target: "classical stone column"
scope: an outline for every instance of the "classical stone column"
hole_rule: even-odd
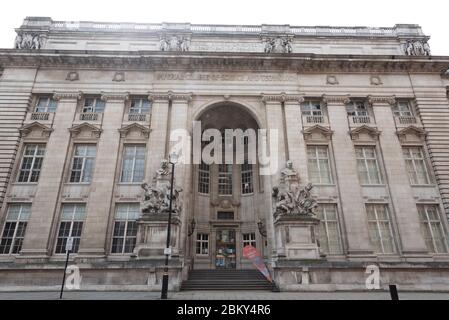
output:
[[[97,146],[97,153],[89,197],[87,205],[86,216],[78,253],[79,259],[84,256],[101,258],[105,255],[106,239],[107,229],[110,217],[113,216],[111,209],[113,198],[113,192],[115,181],[115,174],[119,156],[120,133],[118,129],[121,127],[124,111],[125,102],[128,98],[128,93],[103,93],[101,97],[106,103],[103,118],[102,133]]]
[[[307,152],[303,134],[301,134],[303,128],[301,116],[301,109],[300,104],[305,101],[302,95],[287,95],[284,102],[285,118],[286,130],[289,155],[289,160],[293,161],[293,166],[299,173],[300,182],[304,184],[308,183],[307,156]]]
[[[190,149],[186,149],[191,140],[187,141],[182,150],[184,159],[180,160],[175,167],[175,186],[183,188],[181,195],[183,200],[183,210],[180,217],[182,225],[181,229],[180,239],[176,242],[179,248],[181,254],[185,254],[188,241],[186,241],[187,235],[187,228],[191,218],[192,218],[191,207],[191,201],[190,178],[192,174],[193,164],[190,163],[191,153]],[[189,117],[189,103],[192,97],[190,93],[186,94],[170,93],[169,95],[172,105],[171,104],[170,121],[170,134],[175,131],[182,133],[182,131],[190,135],[189,125],[188,121]],[[181,139],[177,141],[170,142],[168,152],[169,154],[174,145],[180,145]],[[170,135],[166,138],[170,139]]]
[[[58,103],[53,125],[54,130],[50,136],[47,144],[36,193],[32,206],[32,212],[27,226],[27,230],[22,249],[22,254],[24,257],[29,256],[44,257],[50,254],[51,247],[49,241],[52,227],[55,227],[54,222],[59,213],[55,211],[59,197],[60,190],[64,172],[64,166],[66,159],[70,141],[70,133],[68,129],[72,126],[75,111],[76,113],[77,102],[81,97],[81,92],[58,92],[54,94],[54,98]]]
[[[335,162],[337,171],[336,174],[339,187],[342,206],[342,211],[344,219],[346,234],[348,254],[355,258],[362,257],[372,254],[373,250],[368,235],[368,227],[367,216],[357,171],[357,166],[354,145],[348,132],[349,128],[345,104],[349,102],[349,96],[324,96],[323,99],[327,106],[329,117],[330,126],[334,133],[332,138],[333,140]]]
[[[405,255],[425,254],[427,250],[422,234],[420,224],[416,203],[406,170],[405,166],[405,162],[402,156],[402,147],[396,134],[396,130],[393,113],[391,107],[395,102],[394,97],[369,97],[369,100],[372,104],[378,130],[382,132],[379,138],[381,148],[390,192],[392,197],[392,205],[394,209],[397,221],[397,225],[401,242],[402,252]]]
[[[274,214],[272,199],[271,195],[273,186],[279,185],[280,172],[285,166],[286,160],[286,139],[284,135],[284,117],[282,109],[282,103],[283,99],[281,95],[263,95],[261,100],[265,103],[267,124],[267,136],[266,136],[270,158],[277,160],[277,167],[271,175],[266,175],[264,178],[265,187],[264,188],[266,195],[270,200],[270,206],[264,210],[266,222],[268,249],[272,252],[268,255],[274,257],[277,255],[275,248],[277,247],[274,226],[273,212]],[[278,136],[277,143],[277,150],[270,144],[270,140],[269,138],[272,133],[271,131],[276,131]]]
[[[150,132],[149,141],[147,147],[146,167],[145,174],[145,179],[147,182],[151,182],[155,174],[156,170],[160,168],[161,160],[166,158],[166,153],[167,137],[168,116],[169,108],[169,97],[168,93],[150,93],[148,99],[152,101],[152,106]]]

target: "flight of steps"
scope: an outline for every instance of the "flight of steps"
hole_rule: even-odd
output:
[[[189,272],[188,280],[183,282],[181,286],[181,290],[265,290],[276,291],[276,286],[268,281],[258,270],[249,270],[217,269],[215,270],[193,270]]]

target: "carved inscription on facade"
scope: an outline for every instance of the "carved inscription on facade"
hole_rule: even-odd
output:
[[[156,80],[168,81],[177,80],[200,81],[231,81],[254,82],[284,82],[295,81],[297,80],[297,76],[293,74],[245,74],[223,73],[203,73],[175,72],[157,72],[155,76]]]

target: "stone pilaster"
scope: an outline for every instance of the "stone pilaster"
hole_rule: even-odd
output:
[[[103,93],[101,98],[106,101],[105,109],[103,117],[102,134],[97,146],[97,152],[90,195],[87,205],[86,216],[78,256],[81,258],[85,256],[94,257],[103,257],[105,253],[107,228],[110,217],[114,215],[111,210],[115,180],[115,174],[118,163],[119,156],[120,133],[118,129],[121,125],[123,117],[125,101],[129,98],[127,93]]]
[[[149,98],[152,102],[151,123],[150,128],[151,130],[147,147],[147,151],[145,177],[145,181],[151,182],[155,174],[156,170],[160,168],[161,162],[166,156],[166,143],[169,138],[167,135],[168,118],[169,104],[169,98],[168,93],[150,93]]]
[[[391,202],[395,212],[402,250],[403,255],[413,254],[412,255],[427,253],[427,251],[420,227],[419,216],[407,173],[405,167],[405,162],[402,156],[402,150],[400,142],[396,135],[396,129],[394,121],[394,116],[391,107],[395,101],[394,97],[369,97],[372,104],[377,126],[382,133],[379,137],[389,188],[392,198]]]
[[[349,96],[323,96],[324,101],[327,105],[329,115],[330,125],[334,133],[332,138],[335,146],[339,148],[334,153],[337,171],[336,173],[339,186],[342,208],[345,226],[348,252],[349,256],[358,257],[363,257],[372,254],[373,252],[368,235],[368,227],[367,216],[357,171],[357,166],[355,152],[352,140],[348,132],[349,128],[345,104],[349,102]]]
[[[300,182],[305,185],[308,181],[307,158],[307,152],[303,134],[301,134],[303,128],[301,116],[301,109],[300,105],[305,99],[301,96],[296,96],[287,100],[284,102],[285,118],[286,130],[289,155],[289,160],[293,161],[293,167],[299,172]]]
[[[32,206],[32,213],[27,226],[27,232],[23,243],[22,254],[24,256],[44,257],[51,253],[51,245],[49,241],[52,230],[57,227],[54,223],[57,219],[59,212],[55,212],[61,186],[63,182],[64,168],[70,141],[70,129],[76,110],[77,102],[81,97],[81,93],[77,92],[55,92],[54,97],[58,102],[53,125],[54,130],[50,136],[46,145],[45,157],[43,161],[35,197]]]

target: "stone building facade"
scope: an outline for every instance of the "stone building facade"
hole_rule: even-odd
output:
[[[174,174],[182,207],[172,220],[171,256],[169,262],[170,288],[176,291],[191,269],[253,269],[251,262],[243,257],[243,246],[254,245],[262,255],[280,290],[363,290],[373,264],[379,268],[382,289],[395,282],[403,290],[449,290],[448,218],[449,212],[449,57],[431,55],[427,37],[418,25],[397,25],[392,28],[300,27],[285,25],[197,25],[186,23],[141,24],[55,21],[44,17],[27,17],[17,33],[14,49],[0,49],[0,290],[57,288],[60,282],[67,238],[75,239],[70,263],[79,267],[82,278],[81,289],[128,289],[159,290],[163,271],[167,219],[164,214],[143,215],[139,208],[145,197],[142,181],[159,188],[165,187],[171,172],[160,170],[162,159],[167,159],[174,144],[169,134],[179,128],[194,136],[194,121],[201,121],[200,133],[209,128],[276,131],[276,140],[270,141],[271,157],[279,164],[271,175],[260,174],[260,164],[177,164]],[[305,197],[317,204],[315,217],[297,214],[281,217],[285,189],[311,193]],[[279,195],[272,190],[284,186]],[[309,182],[313,190],[304,189]]]

